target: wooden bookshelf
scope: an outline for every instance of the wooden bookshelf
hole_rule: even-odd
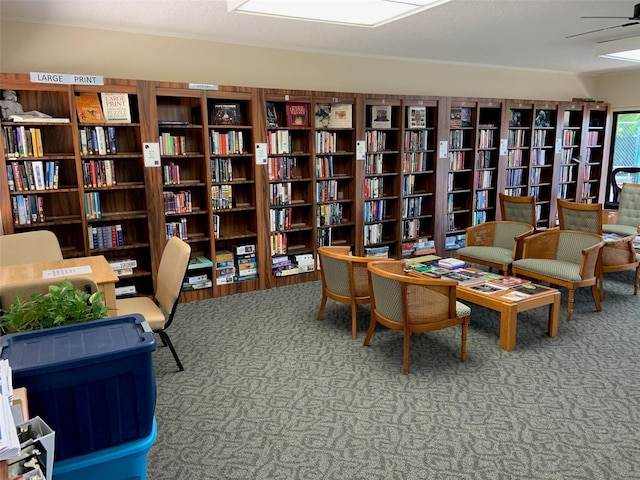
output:
[[[158,266],[167,238],[167,224],[173,225],[192,247],[193,256],[206,256],[214,264],[202,269],[212,281],[212,287],[183,292],[183,302],[319,279],[317,270],[281,276],[274,274],[271,239],[282,235],[287,241],[286,258],[307,254],[316,259],[318,244],[348,245],[356,255],[365,255],[365,248],[388,247],[390,258],[402,258],[418,239],[434,240],[438,253],[451,255],[444,246],[463,239],[466,227],[499,218],[496,199],[498,192],[537,196],[538,227],[555,226],[557,197],[583,202],[602,202],[608,166],[610,107],[602,103],[361,94],[224,86],[211,89],[194,88],[184,83],[107,79],[102,86],[75,86],[31,83],[27,74],[0,74],[0,89],[14,89],[25,111],[34,110],[69,119],[69,123],[2,122],[3,140],[0,163],[0,209],[5,234],[42,228],[55,231],[66,257],[104,254],[108,259],[135,258],[138,265],[132,274],[123,276],[118,285],[134,285],[140,293],[152,293]],[[132,122],[113,124],[79,124],[73,95],[83,92],[127,93]],[[216,253],[255,244],[256,278],[216,285]],[[32,161],[58,166],[58,185],[38,190],[9,190],[8,171]],[[112,127],[117,152],[99,154],[82,151],[81,132],[99,127]],[[40,130],[42,157],[11,152],[6,138],[19,128]],[[90,228],[122,226],[125,244],[91,249]],[[321,113],[315,122],[318,105],[351,105],[351,125],[323,123]],[[39,215],[14,224],[15,208],[21,196],[41,197],[43,220]],[[306,125],[287,125],[287,106],[291,102],[303,103],[307,109]],[[86,170],[106,168],[107,163],[117,181],[100,185],[85,181]],[[145,166],[143,153],[146,144],[162,142],[163,148],[159,166]],[[165,197],[178,197],[189,191],[190,204],[184,211],[165,209]],[[274,138],[287,139],[284,151],[270,149],[265,162],[256,153],[257,146],[271,144]],[[239,123],[216,119],[218,105],[229,105],[240,117]],[[92,194],[100,198],[101,218],[87,218]],[[213,139],[235,144],[242,136],[241,149],[221,151]],[[268,124],[268,105],[274,105],[275,123]],[[364,142],[363,158],[356,155],[356,142]],[[388,115],[388,122],[378,115],[377,107]],[[174,146],[174,150],[164,150],[164,140]]]

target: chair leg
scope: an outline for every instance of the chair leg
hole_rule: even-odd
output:
[[[373,308],[371,311],[370,324],[368,329],[367,334],[363,343],[363,346],[368,346],[369,344],[377,324],[377,322],[375,318]]]
[[[166,331],[162,330],[157,332],[165,345],[168,346],[175,360],[178,367],[179,371],[184,371],[184,368],[171,341]]]
[[[352,339],[356,340],[357,336],[357,304],[353,303],[351,306],[351,310],[352,310],[351,314],[352,318]]]
[[[601,311],[602,309],[601,305],[599,292],[596,284],[595,284],[591,286],[592,294],[596,308],[597,311]]]
[[[410,345],[410,333],[407,329],[403,333],[404,337],[403,338],[403,373],[408,375],[409,371],[409,367]]]
[[[467,316],[463,322],[461,326],[461,361],[466,363],[467,336],[467,328],[469,323],[470,317]]]
[[[570,321],[572,316],[574,300],[575,290],[574,288],[569,288],[568,290],[568,294],[567,315],[567,321]]]
[[[327,296],[324,290],[323,289],[321,304],[317,315],[317,319],[318,321],[322,319],[323,314],[327,301]]]
[[[636,268],[636,272],[634,286],[634,295],[637,295],[640,284],[640,265]]]
[[[599,288],[599,295],[601,300],[603,300],[605,295],[604,292],[604,273],[602,272],[600,272],[598,284]]]

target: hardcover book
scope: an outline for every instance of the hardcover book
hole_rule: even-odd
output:
[[[309,126],[308,115],[308,104],[299,102],[286,102],[286,114],[287,126],[290,127],[304,128]]]
[[[238,102],[227,102],[223,103],[219,103],[213,104],[212,109],[210,113],[211,123],[215,125],[241,125],[243,120],[242,119],[241,104]]]
[[[267,126],[270,127],[277,127],[279,126],[277,112],[275,103],[271,102],[267,102]]]
[[[352,128],[352,104],[335,104],[331,106],[330,119],[330,127],[335,128]]]
[[[450,127],[468,127],[472,125],[471,118],[471,109],[467,107],[452,107],[450,115]]]
[[[329,103],[320,103],[316,104],[315,111],[315,128],[326,128],[330,126],[331,122],[331,111],[332,105]]]
[[[391,106],[383,105],[378,106],[372,106],[372,113],[371,128],[391,128]]]
[[[104,92],[101,93],[102,105],[105,121],[111,123],[131,123],[131,115],[128,94],[124,93],[110,93]]]
[[[79,123],[105,123],[105,117],[97,93],[82,93],[75,96],[76,107]]]

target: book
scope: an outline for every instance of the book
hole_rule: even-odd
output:
[[[315,111],[315,128],[326,128],[330,126],[331,122],[331,111],[332,105],[329,103],[320,103],[316,104]]]
[[[267,113],[267,126],[270,127],[279,127],[277,112],[275,103],[271,102],[267,102],[267,109],[266,107]]]
[[[457,259],[452,257],[448,258],[444,258],[439,260],[438,262],[438,266],[444,268],[450,269],[455,268],[460,268],[466,265],[466,263],[462,260]]]
[[[511,291],[501,296],[501,298],[516,302],[524,299],[529,298],[529,295],[521,292],[519,291]]]
[[[242,119],[241,104],[238,102],[226,102],[224,103],[213,103],[210,114],[211,123],[215,125],[242,125]]]
[[[331,106],[330,117],[330,124],[329,124],[331,128],[352,128],[353,124],[352,121],[352,104],[334,104]]]
[[[101,95],[102,105],[105,121],[109,123],[131,123],[131,115],[128,94],[124,93],[113,93],[103,92]]]
[[[457,281],[459,285],[467,286],[485,282],[485,277],[483,272],[473,272],[468,270],[462,269],[458,269],[453,271],[446,271],[445,273],[441,274],[441,278],[451,279]]]
[[[495,285],[488,283],[481,283],[483,284],[471,285],[466,287],[473,291],[485,294],[494,294],[499,292],[503,292],[507,289],[501,288]]]
[[[426,107],[410,106],[409,105],[408,109],[407,128],[422,128],[426,127]]]
[[[308,104],[300,102],[286,102],[286,121],[288,127],[300,128],[309,127],[308,114]]]
[[[75,96],[75,100],[78,119],[80,123],[105,123],[105,117],[97,93],[82,93]]]
[[[471,120],[471,109],[467,107],[452,107],[450,115],[450,127],[468,127],[472,125]]]
[[[529,283],[531,282],[525,279],[512,276],[506,276],[504,277],[490,280],[488,283],[504,288],[511,288]]]
[[[371,128],[391,128],[392,113],[391,106],[385,105],[381,105],[377,106],[371,106]]]
[[[204,256],[198,256],[190,259],[187,268],[189,270],[212,267],[214,263],[210,259]]]
[[[525,284],[519,286],[513,287],[513,291],[514,290],[527,295],[531,295],[538,294],[544,292],[549,291],[549,288],[529,282]]]

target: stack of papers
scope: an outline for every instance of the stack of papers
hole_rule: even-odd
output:
[[[0,461],[14,458],[20,454],[20,447],[15,424],[11,409],[11,404],[13,393],[11,375],[11,369],[7,360],[0,360]]]

